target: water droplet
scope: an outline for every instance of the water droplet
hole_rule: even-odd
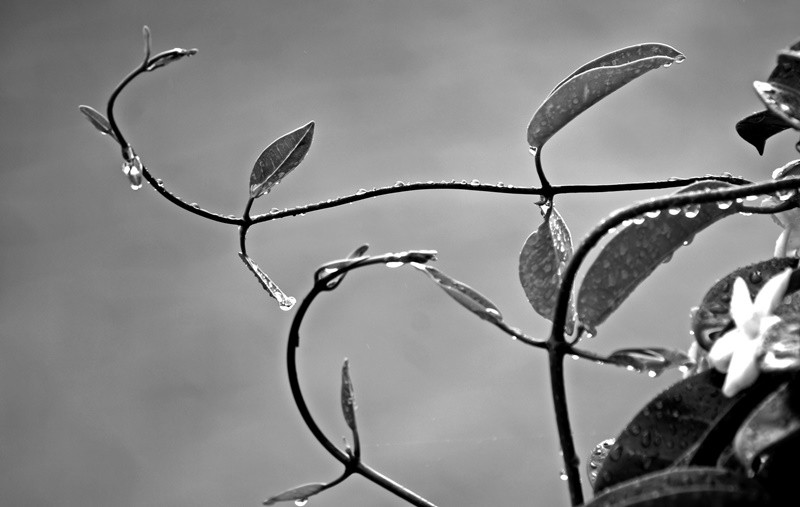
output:
[[[505,186],[503,182],[501,181],[500,181],[496,184],[498,185],[496,186],[501,188]]]
[[[128,177],[130,184],[132,190],[137,190],[142,187],[142,177],[143,179],[142,171],[143,167],[140,158],[130,150],[131,156],[130,160],[126,160],[122,165],[122,172]]]
[[[644,223],[645,221],[645,217],[643,216],[638,216],[633,219],[633,223],[637,225],[640,225]]]
[[[574,360],[578,360],[579,358],[579,356],[577,355],[571,355],[571,358]]]
[[[156,183],[159,187],[163,187],[164,185],[164,183],[162,179],[156,179]]]
[[[626,366],[626,368],[628,371],[634,371],[637,369],[634,366],[630,365]]]
[[[687,373],[689,371],[689,367],[686,365],[682,365],[678,367],[678,370],[683,374]]]
[[[751,216],[752,214],[753,213],[742,211],[741,211],[738,213],[742,216]]]
[[[687,246],[690,245],[693,239],[694,238],[689,238],[685,240],[684,239],[683,244],[682,242],[683,246]]]
[[[530,147],[529,150],[530,154],[535,156],[537,152],[537,148],[535,147]]]
[[[189,205],[193,208],[197,209],[201,208],[200,207],[198,203],[194,202]]]
[[[568,476],[564,470],[561,470],[559,473],[559,477],[562,481],[566,481],[568,480]]]
[[[367,191],[366,189],[362,188],[360,188],[356,193],[356,195],[362,195],[366,193]]]
[[[681,208],[669,208],[668,211],[669,215],[675,216],[681,213]]]
[[[289,296],[285,296],[287,295],[281,293],[282,297],[278,298],[279,308],[283,311],[287,311],[291,310],[296,303],[296,298]]]
[[[478,186],[480,185],[480,181],[477,179],[473,179],[470,184],[473,186]]]
[[[718,203],[717,201],[717,206],[720,210],[724,210],[728,209],[732,206],[733,202],[734,201],[719,201]]]
[[[276,214],[280,212],[280,209],[274,207],[270,210],[270,214]]]
[[[678,54],[674,59],[675,63],[679,64],[685,61],[686,57],[682,54]]]
[[[761,284],[763,281],[763,277],[759,270],[758,272],[758,270],[751,272],[749,275],[749,279],[751,283],[756,284]]]
[[[631,424],[628,428],[629,433],[630,433],[635,436],[639,435],[641,431],[641,429],[639,425],[634,423],[635,424]]]
[[[670,67],[673,63],[672,61],[668,61],[662,65],[664,66],[662,67],[666,68]]]
[[[386,261],[385,266],[389,268],[397,268],[402,266],[406,263],[399,261],[390,261],[392,262],[387,262]]]
[[[653,370],[649,370],[647,373],[648,377],[653,378],[655,378],[658,374],[657,372]]]
[[[301,498],[303,499],[298,499],[294,502],[297,507],[301,507],[305,506],[308,502],[308,499],[306,498]]]
[[[401,187],[405,186],[405,183],[403,182],[398,180],[394,185],[394,187]]]
[[[756,195],[749,195],[745,197],[746,202],[747,201],[752,201],[750,202],[757,200],[759,197]]]
[[[660,215],[661,211],[662,210],[655,210],[647,212],[646,211],[645,215],[650,218],[656,218]]]
[[[794,194],[794,190],[789,189],[787,190],[780,190],[776,192],[776,194],[777,198],[781,201],[785,201],[790,199]]]
[[[692,204],[684,207],[683,209],[683,213],[686,218],[694,218],[699,214],[700,210],[700,206],[696,204]]]

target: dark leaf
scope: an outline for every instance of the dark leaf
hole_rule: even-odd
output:
[[[590,484],[593,488],[598,472],[615,442],[615,438],[610,438],[605,440],[604,440],[597,444],[595,446],[587,461],[587,473]]]
[[[433,267],[416,263],[411,265],[428,274],[430,278],[436,282],[445,292],[463,306],[481,318],[493,322],[498,322],[502,321],[502,316],[498,308],[487,298],[467,285],[459,281],[452,278]]]
[[[777,60],[777,64],[766,81],[795,89],[800,89],[800,53],[795,49],[791,49],[779,51]]]
[[[760,506],[768,505],[771,500],[770,495],[757,481],[723,469],[704,467],[694,467],[662,471],[625,482],[606,490],[584,506],[589,507],[673,507]]]
[[[594,327],[605,321],[633,291],[643,281],[662,263],[668,261],[677,249],[692,241],[696,234],[720,219],[736,212],[730,207],[722,210],[716,203],[688,206],[674,214],[663,209],[657,216],[641,216],[641,224],[635,221],[618,232],[610,239],[588,270],[582,282],[577,299],[578,319],[587,326]],[[712,181],[702,181],[688,186],[678,192],[680,194],[731,187],[727,183]]]
[[[263,505],[272,505],[278,502],[287,501],[301,501],[305,500],[309,497],[314,495],[325,489],[327,485],[324,483],[310,483],[296,487],[274,496],[263,502]]]
[[[314,121],[277,139],[266,148],[259,157],[255,164],[250,177],[250,198],[256,198],[270,191],[272,187],[278,183],[303,160],[309,150],[314,131]]]
[[[770,449],[784,441],[796,438],[800,433],[800,414],[798,410],[797,392],[791,393],[789,384],[784,384],[761,403],[750,415],[739,429],[734,440],[734,449],[739,460],[746,469],[754,473],[759,471],[762,460],[766,461]],[[794,386],[796,392],[797,383]]]
[[[621,49],[603,56],[582,67],[555,88],[536,111],[528,127],[527,136],[529,145],[534,148],[541,148],[549,138],[574,118],[600,100],[629,82],[651,70],[683,61],[684,56],[672,48],[662,44],[642,44],[642,45]]]
[[[675,384],[655,397],[636,415],[616,439],[598,474],[594,487],[597,492],[621,482],[666,468],[679,462],[689,465],[714,465],[725,447],[730,444],[737,428],[754,407],[778,385],[779,378],[773,375],[762,375],[754,385],[730,398],[723,395],[720,390],[725,376],[713,369],[689,377]]]
[[[650,348],[630,348],[618,350],[611,353],[606,359],[607,362],[611,363],[641,372],[647,372],[648,376],[653,377],[658,376],[668,369],[689,365],[692,361],[687,354],[681,351],[670,349],[654,347]]]
[[[722,332],[732,326],[732,320],[730,314],[730,303],[733,284],[736,278],[742,278],[746,283],[752,299],[769,279],[788,268],[796,268],[798,264],[798,258],[772,258],[765,261],[752,264],[738,269],[716,282],[703,298],[699,307],[693,312],[692,321],[692,331],[697,341],[704,349],[709,350],[714,340],[721,336]],[[787,292],[793,292],[791,298],[782,302],[775,310],[775,314],[779,316],[787,316],[800,311],[800,293],[792,291],[791,285]]]
[[[150,71],[163,67],[178,60],[191,56],[197,53],[197,49],[191,49],[175,48],[156,55],[149,60],[148,65],[145,70]]]
[[[347,359],[345,359],[342,369],[341,392],[341,404],[345,422],[352,431],[357,431],[355,412],[356,408],[353,385],[350,377],[349,368],[349,363]]]
[[[766,141],[771,137],[791,127],[791,125],[766,109],[765,111],[757,112],[739,121],[736,125],[736,130],[740,137],[755,147],[760,155],[763,155]]]
[[[546,214],[544,222],[527,239],[521,251],[519,259],[519,279],[527,297],[534,310],[540,315],[552,321],[558,294],[563,277],[563,272],[573,253],[571,236],[565,222],[555,208],[550,208]],[[565,332],[572,335],[575,315],[574,303],[571,302]]]
[[[762,341],[757,352],[761,371],[795,371],[800,370],[800,322],[797,315],[794,311],[791,316],[780,321],[769,328],[765,333]]]
[[[103,115],[90,106],[80,105],[79,109],[96,129],[104,135],[108,135],[114,139],[117,140],[117,139],[109,122]]]
[[[757,93],[769,111],[788,124],[796,130],[800,130],[800,91],[780,84],[757,81],[754,81],[753,85]]]

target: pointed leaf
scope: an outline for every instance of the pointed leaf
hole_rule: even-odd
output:
[[[341,404],[345,422],[352,431],[357,431],[355,413],[356,408],[353,385],[350,377],[349,368],[349,363],[347,359],[345,359],[342,369],[341,392]]]
[[[760,155],[763,155],[766,141],[771,137],[791,127],[791,125],[769,111],[763,111],[754,113],[738,122],[735,128],[740,137],[755,147]]]
[[[90,106],[80,105],[79,109],[96,129],[104,135],[108,135],[114,139],[117,140],[117,139],[109,122],[103,115]]]
[[[460,304],[481,318],[493,322],[498,322],[502,321],[502,316],[498,308],[487,298],[467,285],[448,276],[432,266],[424,265],[412,262],[412,266],[428,274],[431,279],[449,295]]]
[[[150,58],[148,65],[145,70],[150,71],[163,67],[178,60],[197,54],[198,50],[193,48],[191,49],[175,48],[155,55],[151,60]]]
[[[538,314],[552,321],[558,294],[563,277],[563,272],[573,253],[571,236],[565,222],[555,208],[550,208],[545,215],[545,221],[527,239],[521,251],[519,259],[519,278],[529,302]],[[566,334],[572,334],[575,314],[574,303],[571,302],[566,322]]]
[[[369,247],[368,243],[360,246],[350,253],[347,258],[341,261],[335,261],[328,263],[325,265],[315,273],[315,280],[317,281],[333,273],[342,269],[343,267],[351,265],[357,259],[361,260],[365,255]],[[328,281],[327,285],[327,289],[332,290],[336,288],[344,279],[346,272]]]
[[[309,150],[314,131],[314,121],[309,123],[277,139],[264,150],[257,160],[252,171],[250,179],[250,198],[256,198],[270,191],[272,187],[278,183],[303,160]]]
[[[669,260],[676,250],[691,241],[696,234],[718,220],[736,212],[731,208],[721,209],[714,202],[702,205],[693,205],[676,214],[663,210],[655,217],[641,217],[643,221],[639,225],[635,222],[616,233],[604,247],[585,275],[578,294],[577,303],[578,318],[585,326],[594,327],[605,321],[633,291],[643,281],[662,263]],[[677,193],[685,193],[726,188],[730,184],[714,181],[702,181],[688,186]]]
[[[621,349],[613,352],[606,358],[606,362],[630,368],[640,372],[647,372],[648,376],[653,377],[658,376],[669,368],[677,368],[691,364],[692,361],[687,354],[682,351],[664,348],[652,347],[650,348],[631,348]]]
[[[669,507],[718,506],[756,506],[770,505],[771,497],[758,481],[727,470],[709,467],[695,467],[662,471],[625,482],[606,490],[584,506],[587,507]]]
[[[302,501],[320,492],[325,489],[327,485],[324,483],[309,483],[291,489],[269,498],[263,502],[263,505],[272,505],[278,502],[287,501]]]
[[[598,443],[595,446],[587,461],[587,473],[590,484],[593,488],[597,477],[598,471],[607,457],[609,452],[615,443],[615,438],[609,438]]]
[[[528,144],[534,148],[541,148],[547,140],[570,121],[600,100],[629,82],[651,70],[683,61],[683,55],[668,46],[660,44],[644,44],[631,48],[624,48],[599,58],[584,67],[591,67],[573,75],[554,89],[534,114],[528,128]]]
[[[800,130],[800,91],[777,83],[773,83],[754,81],[753,85],[758,95],[769,111],[788,124],[796,130]]]
[[[769,279],[788,268],[796,268],[798,264],[798,258],[772,258],[765,261],[752,264],[738,269],[716,282],[703,298],[699,307],[693,312],[691,328],[696,340],[704,349],[709,350],[712,343],[728,329],[732,326],[732,320],[730,314],[730,303],[733,284],[735,279],[742,278],[746,283],[752,299]],[[791,297],[780,304],[774,311],[776,315],[784,317],[800,311],[800,293],[794,292],[790,286]]]

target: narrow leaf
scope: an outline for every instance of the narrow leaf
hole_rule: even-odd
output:
[[[270,295],[278,301],[279,308],[284,311],[290,310],[296,302],[295,298],[285,294],[253,260],[248,256],[240,252],[239,256],[251,272],[254,274],[261,285]]]
[[[341,269],[364,257],[369,247],[368,243],[360,246],[350,253],[347,258],[343,260],[330,262],[325,265],[315,273],[315,279],[317,282],[321,279],[328,276]],[[335,289],[343,280],[346,273],[342,273],[341,275],[331,279],[327,283],[327,288],[331,290]]]
[[[799,260],[795,258],[772,258],[767,260],[739,268],[716,282],[703,298],[699,306],[693,313],[691,327],[696,339],[706,350],[710,349],[712,343],[726,330],[732,327],[732,320],[730,314],[730,303],[733,284],[736,278],[742,278],[746,283],[752,299],[769,279],[788,268],[796,268]],[[794,292],[789,299],[781,303],[774,311],[777,316],[785,317],[800,311],[800,292]]]
[[[690,242],[696,234],[718,220],[736,212],[730,207],[722,209],[714,202],[702,205],[694,205],[686,207],[675,214],[664,209],[656,216],[643,216],[640,223],[635,222],[615,234],[604,247],[585,275],[578,294],[577,309],[579,321],[593,328],[606,320],[633,291],[643,281],[662,263],[669,260],[677,249]],[[714,181],[702,181],[688,186],[677,193],[685,193],[726,188],[731,185]]]
[[[683,61],[684,56],[672,48],[661,44],[644,44],[639,46],[624,48],[604,56],[584,66],[556,87],[535,112],[527,130],[528,144],[534,148],[541,148],[548,139],[574,118],[606,96],[638,77],[651,70]]]
[[[736,131],[741,138],[755,147],[760,155],[763,155],[766,141],[771,137],[791,127],[791,125],[768,110],[756,112],[741,120],[736,125]]]
[[[269,145],[261,154],[255,164],[250,177],[250,198],[256,198],[270,191],[273,186],[277,184],[304,159],[310,147],[314,131],[314,121],[309,123],[279,138]]]
[[[552,321],[557,298],[563,277],[563,272],[573,253],[571,236],[566,224],[555,208],[550,208],[546,214],[544,222],[527,239],[521,251],[519,259],[519,278],[528,300],[538,314]],[[574,303],[571,301],[565,330],[568,335],[573,333],[575,314]]]
[[[176,61],[196,54],[198,50],[194,48],[191,49],[175,48],[170,50],[159,53],[149,60],[148,65],[145,70],[147,71],[151,71],[165,66]]]
[[[80,105],[79,109],[96,129],[103,134],[111,137],[116,140],[117,139],[109,122],[104,116],[92,107],[85,105]]]
[[[357,431],[355,412],[356,408],[353,385],[350,377],[349,368],[349,363],[347,359],[345,359],[342,369],[341,392],[341,404],[344,417],[347,425],[353,432]]]
[[[788,124],[796,130],[800,130],[800,91],[781,84],[768,82],[755,81],[753,85],[758,95],[769,111]]]
[[[692,361],[687,354],[678,350],[654,347],[649,348],[630,348],[622,349],[612,352],[606,359],[607,362],[632,369],[641,372],[645,372],[651,377],[656,377],[668,369],[673,368],[677,368],[691,364]]]
[[[263,502],[263,505],[272,505],[278,502],[289,501],[303,501],[325,489],[327,485],[324,483],[309,483],[290,489],[272,497]]]
[[[497,322],[502,321],[502,316],[498,308],[487,298],[467,285],[448,276],[432,266],[424,265],[412,262],[412,266],[428,274],[430,278],[450,296],[463,306],[481,318],[493,322]]]

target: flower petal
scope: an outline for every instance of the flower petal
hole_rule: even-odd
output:
[[[753,384],[757,378],[760,372],[756,358],[756,353],[760,340],[747,340],[739,344],[731,359],[728,370],[722,390],[724,395],[728,397],[732,397],[745,388]]]
[[[727,372],[734,352],[744,341],[751,341],[737,328],[728,332],[714,342],[711,349],[708,354],[708,361],[711,366],[721,372]]]
[[[774,252],[774,257],[778,258],[787,257],[787,247],[790,234],[789,229],[784,229],[781,233],[776,241]]]
[[[743,329],[751,319],[754,313],[754,306],[751,300],[748,288],[746,283],[741,277],[737,277],[734,283],[731,296],[730,311],[732,317],[737,327]]]
[[[765,317],[772,314],[774,310],[781,302],[785,294],[792,271],[791,269],[787,269],[773,277],[764,285],[757,295],[753,306],[755,313],[762,317]]]

